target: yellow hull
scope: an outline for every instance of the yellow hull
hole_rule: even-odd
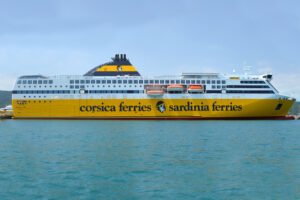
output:
[[[243,118],[277,118],[286,116],[294,101],[290,100],[264,99],[125,99],[92,99],[46,100],[40,100],[32,99],[30,100],[13,100],[14,118],[42,118],[91,119],[160,119],[210,119]]]

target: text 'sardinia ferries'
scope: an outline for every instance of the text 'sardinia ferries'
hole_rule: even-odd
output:
[[[23,76],[18,79],[13,91],[13,106],[15,118],[55,118],[106,119],[242,119],[255,118],[259,119],[272,118],[282,118],[286,116],[295,99],[280,95],[271,83],[272,75],[223,75],[215,73],[184,73],[180,76],[174,76],[147,78],[143,77],[129,61],[124,54],[114,56],[111,62],[97,66],[82,76],[45,76],[37,75]]]

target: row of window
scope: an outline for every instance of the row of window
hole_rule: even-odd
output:
[[[225,89],[226,89],[226,85],[221,85],[223,86],[219,85],[212,85],[212,89],[222,89],[220,88]]]
[[[23,90],[25,91],[14,91],[11,93],[16,94],[73,94],[80,93],[80,91],[76,90],[30,90],[32,91],[28,90],[29,91]],[[128,94],[137,93],[144,93],[144,91],[142,90],[85,90],[84,93],[89,93],[93,94],[98,93],[130,93]]]
[[[85,93],[93,94],[97,94],[110,93],[127,93],[131,94],[136,93],[144,93],[144,91],[142,90],[86,90]]]
[[[262,81],[240,81],[241,84],[263,84],[266,82]]]
[[[70,80],[70,84],[222,84],[226,84],[226,80],[192,80]],[[18,80],[17,84],[53,84],[53,80]]]
[[[15,90],[11,92],[14,94],[69,94],[72,92],[69,90]]]
[[[53,84],[53,80],[18,80],[17,84]]]
[[[226,84],[226,80],[70,80],[70,84],[222,84]],[[53,84],[53,80],[18,80],[17,84]],[[241,84],[263,84],[266,82],[262,81],[241,81]]]
[[[267,85],[227,85],[227,88],[271,88]]]
[[[224,80],[220,81],[222,80],[70,80],[70,84],[222,84],[226,84],[226,81]]]
[[[209,94],[218,93],[222,93],[222,90],[207,90],[206,93],[211,93]]]
[[[41,91],[35,90],[37,91],[13,91],[13,94],[73,94],[80,93],[80,91],[72,90],[53,90]],[[128,94],[139,93],[144,93],[144,91],[142,90],[85,90],[84,93],[87,94],[97,94],[116,93],[124,93]],[[226,93],[229,93],[234,94],[234,93],[238,94],[242,93],[253,94],[274,94],[274,91],[268,90],[265,91],[261,90],[254,91],[244,90],[227,90]],[[206,93],[222,93],[222,91],[220,90],[207,90]]]
[[[265,91],[261,90],[255,90],[257,91],[253,90],[252,91],[250,90],[227,90],[226,93],[240,93],[255,94],[274,94],[274,91],[268,90]]]
[[[89,88],[89,85],[70,85],[70,89],[82,89]],[[108,85],[108,87],[114,87],[115,89],[116,85]],[[94,88],[96,86],[93,85],[90,87]],[[140,85],[138,86],[141,88],[144,86]],[[129,87],[133,87],[133,85],[129,85]],[[137,86],[138,85],[134,85],[135,89]],[[118,87],[121,87],[121,85],[118,85]],[[97,87],[99,88],[99,84]],[[104,87],[104,85],[101,86]],[[123,86],[126,87],[126,85]]]

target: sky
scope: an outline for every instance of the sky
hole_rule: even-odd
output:
[[[183,72],[211,72],[230,73],[234,70],[238,73],[244,73],[243,69],[251,65],[251,73],[272,73],[274,77],[273,83],[281,93],[300,99],[300,1],[288,0],[284,1],[270,0],[166,0],[105,0],[31,0],[21,1],[12,0],[6,1],[0,0],[0,90],[12,90],[15,81],[18,76],[35,74],[50,75],[81,75],[98,65],[108,61],[117,53],[126,53],[132,64],[136,66],[141,74],[146,76],[165,75],[179,75]]]

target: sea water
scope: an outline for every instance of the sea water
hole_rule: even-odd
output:
[[[300,121],[100,121],[96,121],[17,120],[0,120],[0,200],[64,199],[102,199],[109,200],[162,199],[181,200],[199,199],[300,199]]]

